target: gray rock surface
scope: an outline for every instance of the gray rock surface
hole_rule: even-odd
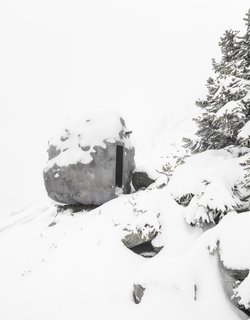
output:
[[[133,295],[134,301],[137,305],[138,304],[140,303],[142,298],[144,294],[145,289],[142,285],[138,284],[134,284],[133,287]]]
[[[218,253],[218,259],[220,268],[220,272],[223,280],[223,285],[228,299],[232,300],[236,307],[249,316],[250,316],[250,308],[246,310],[243,306],[239,305],[237,298],[234,297],[234,293],[233,290],[236,284],[238,283],[238,284],[245,280],[249,273],[249,270],[243,269],[240,270],[232,269],[225,267],[223,263],[220,258],[220,256]]]
[[[135,190],[138,191],[138,190],[147,188],[150,185],[156,181],[152,179],[151,179],[146,172],[141,172],[137,171],[133,173],[132,178],[132,183]]]
[[[136,230],[132,229],[130,229],[128,225],[124,230],[126,234],[122,240],[126,247],[131,248],[135,247],[141,244],[152,241],[157,235],[158,233],[154,226],[146,225],[144,226],[137,226]]]

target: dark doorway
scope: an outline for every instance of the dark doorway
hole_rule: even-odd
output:
[[[124,150],[123,146],[121,146],[117,145],[116,150],[116,186],[121,188],[122,186],[123,166],[123,148]]]

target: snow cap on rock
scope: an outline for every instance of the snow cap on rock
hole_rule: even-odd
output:
[[[49,141],[49,147],[48,151],[49,155],[49,160],[46,166],[45,171],[54,166],[52,165],[65,166],[72,164],[80,163],[87,164],[93,160],[91,153],[95,153],[94,147],[99,146],[103,148],[107,148],[105,142],[115,143],[116,142],[122,142],[126,148],[130,149],[132,148],[129,137],[128,130],[125,125],[125,122],[119,114],[115,112],[99,112],[97,113],[91,113],[83,115],[76,121],[71,121],[63,126],[56,136],[52,137]]]

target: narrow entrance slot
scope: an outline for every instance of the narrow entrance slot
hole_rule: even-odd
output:
[[[122,188],[122,184],[123,168],[123,154],[124,150],[123,146],[121,146],[117,145],[116,150],[116,186]]]

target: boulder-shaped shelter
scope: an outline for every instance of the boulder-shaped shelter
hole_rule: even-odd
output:
[[[131,144],[129,136],[131,132],[127,130],[123,119],[116,113],[102,113],[90,115],[82,117],[75,123],[70,123],[63,128],[62,131],[49,141],[48,155],[49,159],[43,173],[45,186],[49,197],[60,203],[69,204],[100,205],[116,197],[121,193],[130,193],[130,186],[133,170],[135,169],[134,156],[134,149]]]

